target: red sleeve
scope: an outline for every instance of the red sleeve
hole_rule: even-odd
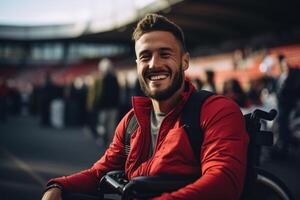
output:
[[[247,157],[248,135],[246,131],[244,119],[239,107],[232,101],[222,96],[211,96],[203,105],[201,115],[201,122],[204,132],[204,140],[201,151],[202,173],[202,177],[193,183],[172,193],[165,193],[161,196],[153,199],[160,200],[178,199],[201,200],[237,200],[242,192],[246,168]]]
[[[50,180],[47,185],[55,182],[60,184],[65,190],[69,192],[88,193],[92,193],[96,192],[97,185],[103,175],[109,171],[115,170],[119,170],[124,169],[125,162],[126,160],[126,156],[124,152],[124,143],[123,145],[124,132],[128,118],[130,114],[128,113],[121,121],[118,125],[116,129],[115,134],[113,141],[100,160],[99,160],[89,169],[67,176],[56,178]]]

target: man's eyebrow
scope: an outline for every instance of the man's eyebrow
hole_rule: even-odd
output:
[[[173,49],[168,47],[162,47],[164,48],[160,48],[159,51],[172,51],[173,53]]]
[[[150,53],[150,50],[146,50],[148,49],[144,50],[140,52],[139,52],[138,56],[145,54]]]
[[[158,51],[160,52],[167,51],[171,52],[175,51],[171,48],[167,47],[161,47],[163,48],[159,48]],[[138,57],[139,56],[146,54],[151,53],[151,50],[147,49],[143,50],[142,51],[138,53]]]

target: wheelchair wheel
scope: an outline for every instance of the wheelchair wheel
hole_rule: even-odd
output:
[[[293,200],[293,198],[289,190],[285,184],[279,179],[270,173],[262,169],[258,168],[257,169],[258,176],[257,177],[256,186],[255,199],[264,200]]]

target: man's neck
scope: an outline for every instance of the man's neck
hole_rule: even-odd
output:
[[[165,100],[160,101],[154,100],[156,99],[151,99],[153,107],[155,113],[166,113],[166,114],[174,108],[179,101],[180,101],[182,92],[184,87],[181,87],[180,89],[169,98]]]

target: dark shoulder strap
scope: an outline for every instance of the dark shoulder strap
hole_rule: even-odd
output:
[[[130,149],[130,139],[133,132],[137,129],[138,125],[137,120],[134,113],[133,111],[128,121],[127,128],[126,126],[125,139],[124,143],[125,145],[125,152],[126,156],[128,156]]]
[[[188,137],[196,159],[200,162],[200,151],[203,140],[203,131],[201,127],[200,126],[200,118],[201,108],[203,104],[206,99],[214,94],[214,93],[204,90],[203,90],[196,92],[192,93],[189,99],[184,107],[182,112],[181,119],[183,126],[186,132]]]

